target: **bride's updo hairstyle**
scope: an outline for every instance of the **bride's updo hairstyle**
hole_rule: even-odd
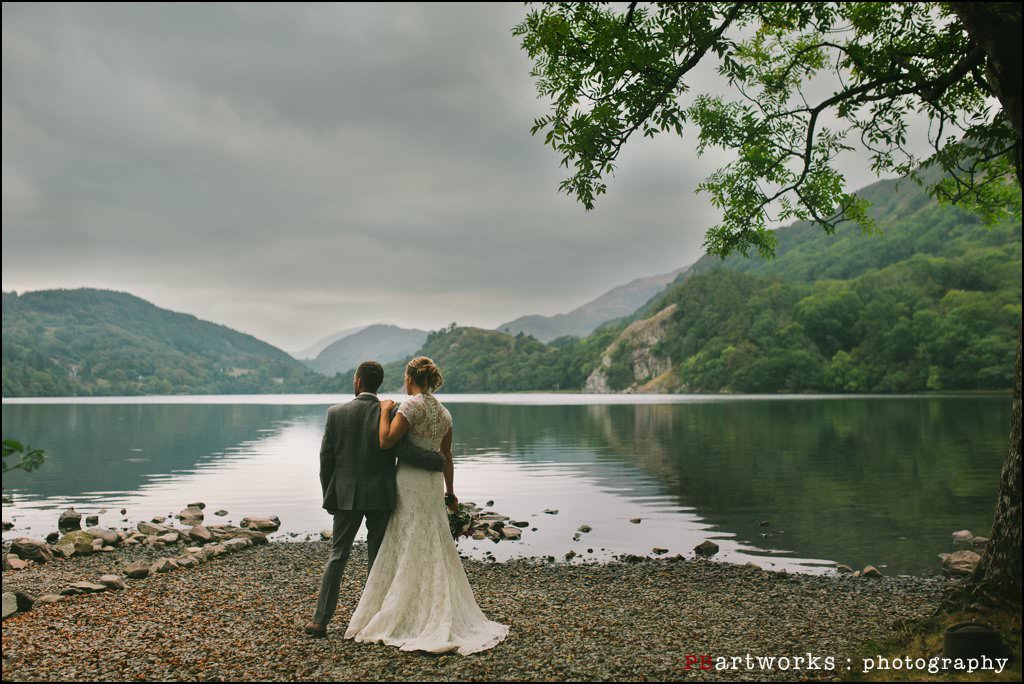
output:
[[[421,356],[413,359],[407,364],[406,373],[414,385],[424,392],[432,392],[440,388],[443,384],[443,378],[439,370],[431,359],[425,356]]]

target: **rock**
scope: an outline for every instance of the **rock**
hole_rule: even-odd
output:
[[[529,526],[529,523],[525,521],[514,521],[510,523],[512,525],[519,528],[525,528]]]
[[[719,546],[713,542],[706,540],[694,548],[697,554],[704,556],[710,556],[716,554],[719,550]]]
[[[857,570],[852,573],[852,577],[860,577],[861,575],[861,571]]]
[[[161,542],[165,544],[174,544],[178,542],[180,537],[179,532],[171,531],[157,536],[157,541]]]
[[[32,560],[39,563],[44,563],[52,560],[53,555],[49,547],[46,543],[28,538],[17,538],[11,543],[10,552],[17,555],[20,559],[27,560]]]
[[[196,502],[187,504],[187,508],[193,508],[201,510],[205,509],[206,505],[204,502]]]
[[[108,545],[116,545],[120,540],[117,531],[107,528],[91,527],[84,531],[93,536],[101,540]]]
[[[94,538],[92,542],[92,551],[100,551],[104,547],[104,543],[102,539]]]
[[[971,575],[974,571],[981,559],[980,555],[973,551],[965,550],[954,552],[950,554],[943,554],[943,566],[947,573],[953,575]]]
[[[68,531],[81,529],[81,514],[72,508],[64,511],[59,515],[58,526],[59,530],[63,532]]]
[[[472,533],[472,538],[475,540],[482,540],[486,538],[485,532],[481,530],[477,530]]]
[[[66,559],[71,558],[75,553],[75,549],[74,544],[68,543],[64,544],[59,544],[53,548],[54,555]]]
[[[13,592],[4,592],[2,595],[2,618],[5,619],[10,616],[15,614],[18,610],[17,598]]]
[[[512,526],[507,526],[503,528],[501,533],[504,539],[516,540],[520,539],[522,533],[520,529],[516,527]]]
[[[744,565],[747,567],[758,570],[761,570],[761,567],[757,564],[751,561],[749,561]]]
[[[123,508],[119,510],[121,515],[126,515],[127,511],[126,512],[126,508]]]
[[[172,559],[166,558],[161,558],[150,565],[149,574],[163,573],[170,572],[178,568],[178,565]]]
[[[494,505],[494,501],[492,500],[490,500],[485,503],[486,508],[487,507],[495,506]]]
[[[652,552],[656,555],[662,555],[666,553],[668,553],[669,550],[665,548],[655,547],[653,549],[652,547]]]
[[[221,509],[219,510],[214,512],[214,515],[222,517],[228,515],[228,511]]]
[[[172,531],[170,528],[157,524],[143,521],[138,523],[137,528],[143,534],[149,536],[154,536],[166,533]]]
[[[276,515],[264,518],[258,517],[244,517],[241,522],[241,527],[249,529],[264,531],[276,531],[281,525],[279,518]]]
[[[592,531],[592,527],[588,525],[584,524],[584,525],[579,526],[578,531],[582,533],[588,533]]]
[[[179,512],[178,517],[182,524],[189,525],[193,525],[201,522],[204,518],[204,514],[202,510],[198,508],[189,507]]]
[[[231,539],[223,543],[223,545],[226,551],[231,552],[237,551],[252,545],[252,541],[247,538],[241,537]]]
[[[41,596],[36,600],[35,605],[56,603],[65,600],[63,596],[55,594],[47,594]]]
[[[860,574],[863,577],[882,577],[882,575],[878,569],[873,566],[869,565],[864,567]]]
[[[3,519],[2,524],[2,529],[3,531],[7,531],[13,529],[14,526],[12,522]]]
[[[759,526],[769,526],[770,524],[771,523],[767,520],[763,520],[759,522]]]
[[[166,516],[159,515],[155,515],[151,520],[152,523],[157,524],[163,524],[166,520]]]
[[[99,582],[110,589],[117,590],[122,590],[126,588],[126,584],[123,579],[119,575],[107,574],[99,577]]]
[[[952,533],[952,538],[954,542],[961,543],[971,543],[974,537],[973,533],[969,530],[964,529]]]
[[[52,545],[55,544],[59,541],[60,537],[60,533],[55,531],[50,533],[46,536],[46,542]]]
[[[8,556],[8,569],[13,570],[22,570],[27,568],[30,566],[30,562],[21,559],[16,556]]]
[[[144,561],[139,560],[128,565],[125,569],[125,573],[129,578],[136,579],[145,579],[150,573],[150,566]]]
[[[570,561],[577,556],[576,552],[572,550],[569,550],[565,555],[565,560]]]
[[[85,524],[89,526],[94,526],[98,525],[99,519],[99,515],[90,515],[85,517]]]
[[[542,512],[546,514],[555,515],[559,513],[558,509],[546,509]]]
[[[107,587],[105,585],[87,581],[81,581],[71,584],[69,588],[78,589],[82,593],[97,593],[106,591]]]
[[[190,555],[186,555],[173,560],[180,568],[191,568],[198,567],[200,561],[195,557]]]
[[[98,512],[100,515],[105,514],[107,513],[107,509],[100,509]]]
[[[487,537],[493,541],[497,542],[502,538],[501,534],[498,530],[492,529],[488,529],[485,533]]]
[[[320,532],[320,537],[324,540],[328,540],[332,539],[333,535],[333,531],[331,530],[325,529]]]
[[[189,538],[204,544],[213,542],[213,534],[205,527],[201,525],[196,525],[191,527],[188,532]]]
[[[851,567],[844,564],[837,564],[836,569],[838,573],[848,574],[853,572],[853,569]]]
[[[984,547],[988,543],[989,539],[988,537],[979,536],[975,536],[972,540],[972,545],[976,547]]]
[[[104,546],[96,550],[100,551],[98,552],[109,553],[113,553],[117,551],[118,550],[114,547],[110,546]]]
[[[36,601],[35,597],[23,591],[16,591],[14,592],[17,602],[18,612],[26,612],[31,610]]]
[[[631,517],[630,522],[634,524],[638,524],[642,522],[642,518],[632,518]]]

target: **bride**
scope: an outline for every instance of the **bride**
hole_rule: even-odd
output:
[[[464,655],[492,648],[507,636],[508,626],[487,619],[476,603],[450,530],[441,495],[442,473],[409,467],[400,462],[396,473],[397,497],[385,536],[345,636],[361,642],[382,642],[409,651],[421,650],[436,653],[457,652]],[[381,448],[390,449],[407,433],[416,446],[442,452],[446,461],[442,479],[449,499],[457,504],[453,491],[452,424],[450,413],[431,393],[442,385],[441,373],[428,357],[417,357],[408,363],[405,375],[405,388],[410,398],[401,403],[394,418],[390,417],[394,401],[381,401],[379,433]]]

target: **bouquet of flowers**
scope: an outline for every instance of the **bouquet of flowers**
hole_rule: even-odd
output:
[[[470,536],[472,532],[472,517],[467,507],[460,503],[454,506],[450,497],[446,495],[446,508],[448,515],[449,527],[454,540],[458,541],[460,536]]]

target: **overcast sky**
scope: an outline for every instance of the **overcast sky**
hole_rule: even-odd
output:
[[[695,158],[693,137],[634,141],[625,150],[608,190],[591,213],[556,189],[564,173],[554,152],[528,133],[533,119],[547,111],[529,75],[530,61],[509,31],[527,12],[522,3],[438,5],[219,5],[22,5],[3,3],[3,290],[86,286],[125,290],[161,306],[234,327],[293,351],[337,330],[380,321],[433,330],[449,322],[490,328],[523,314],[565,312],[632,278],[667,272],[700,258],[704,232],[719,215],[693,188],[717,166],[715,157]],[[690,80],[697,89],[716,78],[707,71]],[[864,185],[871,177],[853,170],[850,181]]]

